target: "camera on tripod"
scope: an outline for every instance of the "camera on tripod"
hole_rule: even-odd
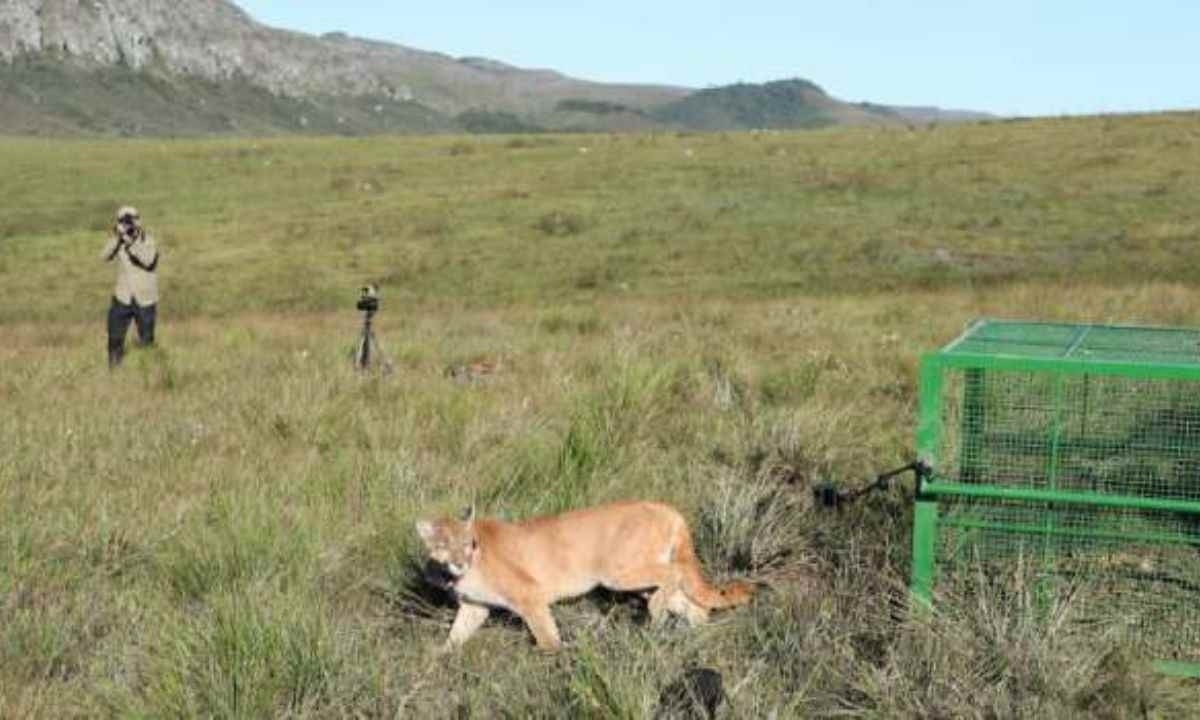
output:
[[[356,305],[357,309],[368,314],[373,314],[378,311],[379,305],[378,290],[376,285],[371,284],[362,287],[359,300]]]
[[[354,353],[354,361],[357,368],[365,371],[377,364],[387,373],[391,373],[392,363],[380,347],[373,328],[373,317],[379,308],[378,288],[374,283],[360,287],[360,296],[356,304],[356,308],[363,312],[362,323],[358,341]]]

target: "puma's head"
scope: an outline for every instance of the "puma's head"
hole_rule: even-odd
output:
[[[426,578],[434,584],[447,588],[451,587],[469,571],[478,554],[478,542],[474,526],[474,512],[472,508],[462,520],[446,519],[417,521],[416,528],[429,553],[430,562],[426,569]]]

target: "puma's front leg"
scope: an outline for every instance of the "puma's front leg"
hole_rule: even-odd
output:
[[[450,648],[460,646],[478,630],[489,615],[489,607],[460,600],[459,608],[451,628],[449,636],[446,642],[446,647]]]
[[[561,649],[561,642],[556,623],[551,613],[548,604],[531,604],[521,608],[519,613],[534,636],[538,648],[545,651],[552,652]]]

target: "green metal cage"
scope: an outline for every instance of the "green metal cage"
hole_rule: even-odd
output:
[[[1036,573],[1039,592],[1076,592],[1099,623],[1118,618],[1135,628],[1131,634],[1163,671],[1200,676],[1200,330],[985,320],[974,322],[957,340],[922,359],[917,450],[933,472],[922,482],[914,513],[912,589],[916,597],[932,604],[939,591],[1020,564]]]

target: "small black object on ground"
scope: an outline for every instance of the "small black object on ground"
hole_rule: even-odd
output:
[[[900,468],[881,474],[870,484],[854,490],[841,490],[829,483],[824,483],[813,488],[814,501],[818,506],[826,508],[837,508],[850,502],[855,501],[872,492],[879,490],[888,490],[892,479],[907,472],[912,472],[916,480],[917,494],[920,494],[921,484],[932,474],[932,468],[922,460],[918,459]]]
[[[710,668],[692,668],[685,669],[683,676],[664,688],[660,696],[656,717],[661,719],[698,720],[711,720],[716,717],[717,709],[725,699],[722,676],[716,671]]]

